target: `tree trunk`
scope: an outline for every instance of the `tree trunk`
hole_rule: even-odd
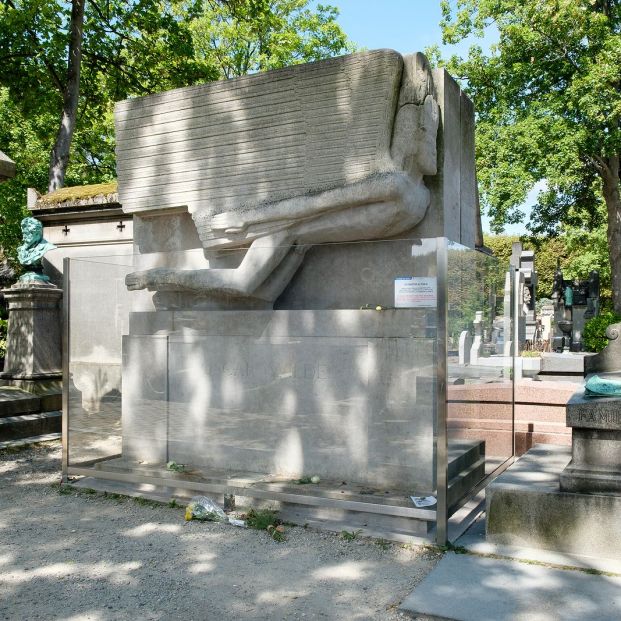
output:
[[[85,0],[72,0],[67,78],[63,96],[63,107],[61,121],[54,146],[51,152],[49,170],[49,178],[48,191],[51,192],[63,187],[68,164],[71,144],[76,123],[79,95],[80,77]]]
[[[616,313],[621,314],[621,205],[619,169],[620,161],[620,156],[617,154],[606,158],[606,165],[602,173],[604,199],[607,207],[608,223],[608,230],[607,234],[611,269],[611,282],[613,307]]]

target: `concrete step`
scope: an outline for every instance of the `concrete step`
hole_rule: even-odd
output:
[[[610,494],[597,494],[569,493],[560,490],[559,477],[571,459],[571,447],[537,445],[518,460],[489,485],[486,491],[487,512],[486,539],[493,544],[516,546],[548,550],[568,554],[595,557],[617,561],[621,558],[621,496]]]
[[[407,543],[420,543],[433,537],[435,506],[428,509],[415,509],[408,494],[415,492],[373,490],[368,487],[336,481],[322,481],[316,485],[300,486],[288,480],[270,482],[270,477],[261,483],[262,475],[243,473],[234,476],[227,472],[210,471],[208,479],[198,471],[181,474],[162,470],[161,465],[138,464],[118,458],[90,464],[96,477],[105,477],[107,473],[112,480],[120,475],[132,475],[145,481],[151,479],[154,483],[134,483],[88,477],[72,485],[167,501],[172,497],[182,501],[196,494],[206,494],[221,503],[220,491],[217,495],[192,490],[192,482],[216,484],[219,489],[232,489],[244,485],[234,493],[237,506],[273,506],[280,510],[282,519],[336,532],[343,530],[361,530],[364,535],[384,538]],[[448,493],[449,506],[454,507],[485,475],[485,443],[479,439],[471,440],[456,439],[449,442],[449,469],[450,477]],[[277,492],[275,501],[267,491]]]
[[[234,499],[237,510],[270,507],[278,510],[282,519],[302,525],[306,524],[318,529],[339,532],[343,530],[360,530],[363,536],[377,537],[405,543],[426,543],[431,542],[435,516],[434,506],[428,509],[415,509],[409,497],[403,493],[390,497],[379,494],[375,496],[344,492],[340,486],[331,488],[323,480],[320,484],[304,486],[276,485],[276,491],[285,492],[286,496],[275,500],[264,494],[270,485],[262,486],[261,493],[255,488],[238,489]],[[156,483],[138,483],[91,477],[87,477],[71,482],[71,487],[86,488],[167,502],[173,497],[183,505],[194,495],[207,495],[223,507],[223,492],[199,491],[191,488],[191,481],[183,481],[185,475],[160,471],[161,479]],[[157,469],[146,467],[123,467],[123,459],[102,463],[92,469],[97,477],[105,476],[104,471],[113,477],[124,470],[128,473],[156,473]],[[378,511],[380,502],[388,511],[404,509],[412,515],[397,515]],[[213,478],[202,482],[216,483],[223,489],[227,489],[227,480]],[[324,487],[323,493],[317,493],[319,487]],[[364,504],[369,505],[369,511],[365,510]]]
[[[483,418],[476,419],[450,419],[448,422],[448,429],[452,431],[458,429],[479,429],[481,434],[481,439],[485,439],[487,431],[511,431],[513,425],[516,432],[537,431],[551,433],[566,433],[571,435],[571,429],[567,427],[564,422],[549,422],[533,421],[515,420],[514,426],[510,421],[505,421],[491,420]]]
[[[538,444],[565,446],[571,446],[571,434],[563,433],[520,432],[516,432],[515,437],[515,446],[516,456],[521,456],[533,447]]]
[[[484,457],[485,451],[485,441],[468,440],[457,438],[448,440],[448,466],[447,477],[449,481],[458,476],[460,472],[467,469],[473,464],[479,461],[481,457]]]
[[[450,512],[458,505],[459,501],[470,493],[474,486],[484,478],[485,474],[485,456],[483,455],[474,463],[467,468],[461,471],[454,477],[449,480],[447,495],[447,503]]]
[[[537,403],[563,405],[564,406],[575,391],[585,384],[581,377],[577,382],[568,382],[564,383],[556,381],[538,381],[528,380],[517,381],[515,385],[515,398],[517,403]]]
[[[40,398],[32,393],[10,386],[0,386],[0,419],[6,417],[10,417],[18,415],[39,412],[41,408],[41,402]]]
[[[467,428],[450,428],[449,433],[452,438],[457,438],[482,441],[480,440],[485,438],[485,450],[487,456],[503,458],[509,457],[512,453],[513,437],[511,429],[506,429],[486,430]]]
[[[566,415],[565,404],[561,405],[533,404],[531,403],[515,403],[515,416],[516,420],[565,423]]]
[[[51,412],[23,414],[0,418],[0,441],[7,441],[24,439],[54,433],[60,433],[61,429],[62,413],[59,411]]]
[[[450,402],[448,412],[449,419],[491,419],[511,422],[512,412],[511,404],[477,403],[458,403]],[[565,422],[565,405],[550,405],[526,403],[515,403],[515,420],[522,420],[548,422]]]
[[[449,508],[455,507],[485,475],[485,441],[478,439],[472,440],[468,439],[452,438],[448,442],[448,457],[447,476],[448,480],[447,501]]]
[[[510,383],[493,383],[481,384],[477,383],[475,384],[463,384],[447,386],[447,397],[450,402],[456,401],[469,402],[483,402],[506,403],[511,401],[512,395],[512,389]]]
[[[9,448],[15,448],[43,442],[47,442],[60,440],[63,435],[59,432],[57,433],[51,433],[14,440],[0,441],[0,451]]]
[[[448,417],[452,419],[486,418],[511,421],[513,409],[511,403],[493,403],[483,402],[479,403],[471,402],[448,402]]]

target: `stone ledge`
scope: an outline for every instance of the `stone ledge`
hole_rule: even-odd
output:
[[[566,409],[566,421],[568,426],[575,427],[592,429],[621,430],[621,399],[618,397],[585,397],[584,392],[580,391],[574,394],[568,403]]]
[[[0,386],[0,418],[4,417],[37,412],[40,410],[40,401],[39,397],[28,392],[15,387]]]
[[[40,196],[30,208],[32,212],[46,211],[60,208],[85,207],[108,205],[118,205],[117,181],[114,182],[79,186],[68,187]]]

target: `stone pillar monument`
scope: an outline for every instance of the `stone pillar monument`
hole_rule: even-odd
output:
[[[621,332],[621,324],[614,324],[608,327],[606,334],[610,343],[597,355],[587,359],[587,380],[584,393],[580,391],[572,396],[566,407],[566,425],[572,428],[572,460],[560,475],[560,487],[563,492],[598,493],[621,495],[621,341],[618,336]]]
[[[476,311],[473,324],[474,330],[474,337],[470,351],[470,360],[471,364],[477,364],[482,349],[483,339],[483,311]]]
[[[537,291],[538,274],[535,270],[535,253],[531,250],[524,250],[520,241],[512,244],[511,265],[518,269],[523,276],[519,289],[517,293],[519,302],[518,317],[519,351],[521,351],[527,341],[534,343],[536,335],[536,315],[535,306]]]
[[[62,375],[60,320],[60,303],[62,296],[62,290],[50,284],[29,285],[19,283],[3,291],[9,310],[9,325],[7,343],[7,351],[4,371],[0,374],[0,378],[34,392],[39,392],[38,388],[44,389],[59,388]]]
[[[0,375],[0,380],[38,394],[57,392],[60,408],[60,386],[62,377],[60,304],[62,297],[62,290],[48,282],[49,278],[42,273],[41,261],[44,254],[56,247],[42,238],[42,224],[34,218],[25,218],[22,222],[23,243],[18,249],[19,262],[28,269],[13,286],[2,291],[9,306],[9,322],[7,342],[7,351],[4,370]]]

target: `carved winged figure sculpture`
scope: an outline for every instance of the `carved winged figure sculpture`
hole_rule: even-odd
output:
[[[408,233],[423,219],[431,199],[423,177],[437,173],[436,139],[440,115],[428,62],[422,54],[403,56],[391,50],[378,50],[117,103],[117,166],[120,200],[126,212],[139,214],[185,206],[191,215],[206,253],[205,269],[152,268],[127,275],[127,288],[160,291],[191,291],[275,301],[303,261],[305,250],[313,244],[385,239]],[[208,257],[224,249],[244,249],[244,258],[236,268],[208,268]]]

